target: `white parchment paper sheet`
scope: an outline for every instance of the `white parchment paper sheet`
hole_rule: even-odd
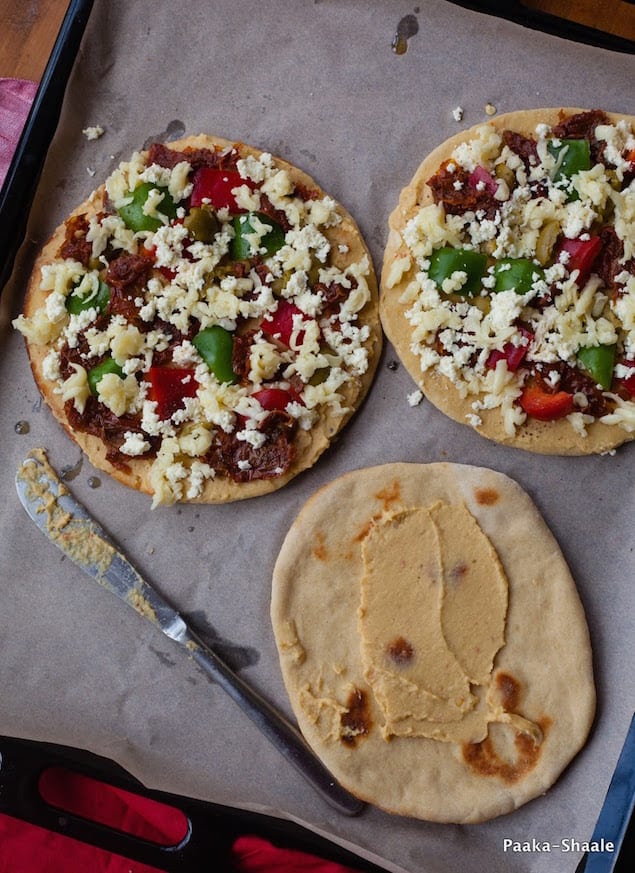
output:
[[[369,399],[335,445],[314,468],[278,494],[235,505],[149,510],[150,501],[94,471],[40,403],[21,341],[7,323],[19,310],[32,253],[56,226],[114,167],[150,138],[209,132],[259,145],[302,167],[356,216],[380,269],[389,213],[425,153],[459,129],[451,110],[463,106],[465,127],[486,119],[486,102],[500,111],[567,104],[635,114],[632,92],[633,58],[550,37],[437,0],[419,3],[342,0],[184,0],[97,0],[69,87],[60,125],[47,160],[14,284],[3,293],[0,419],[2,426],[0,592],[0,733],[79,746],[116,759],[151,787],[291,817],[393,870],[411,873],[573,871],[579,858],[556,847],[564,838],[589,839],[630,720],[633,704],[633,444],[608,457],[566,458],[534,456],[492,444],[423,403],[412,409],[405,399],[414,387],[403,368],[388,369],[395,353],[387,346]],[[513,477],[530,493],[557,537],[574,574],[587,611],[594,648],[599,700],[598,720],[588,745],[548,794],[508,816],[480,826],[442,826],[392,817],[372,808],[356,819],[344,819],[329,809],[223,694],[154,628],[82,575],[28,522],[14,495],[14,471],[30,448],[44,445],[57,469],[73,468],[72,488],[136,564],[268,699],[289,714],[269,620],[270,578],[277,551],[300,506],[316,488],[349,469],[398,460],[422,462],[445,460],[489,466]],[[414,15],[419,28],[400,57],[389,46],[403,16]],[[511,855],[502,841],[534,838],[554,845],[551,852]],[[106,129],[102,138],[88,142],[81,129],[98,123]],[[20,436],[13,429],[18,421],[29,422],[30,432]],[[89,476],[98,475],[102,487],[90,489]]]

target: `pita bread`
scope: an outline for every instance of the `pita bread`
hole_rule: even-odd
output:
[[[634,117],[605,113],[604,154],[609,173],[596,176],[597,167],[588,172],[586,190],[578,200],[558,205],[550,198],[561,197],[549,181],[549,196],[533,197],[525,204],[517,193],[526,189],[518,181],[519,171],[527,176],[526,163],[499,140],[503,130],[539,140],[540,161],[550,161],[547,143],[552,127],[583,110],[570,108],[520,111],[502,115],[450,137],[423,160],[389,219],[390,230],[382,269],[380,313],[384,330],[407,369],[427,398],[452,419],[471,426],[488,439],[539,453],[581,455],[608,451],[635,437],[635,398],[620,389],[617,367],[610,388],[595,392],[604,408],[584,406],[576,357],[580,343],[617,345],[616,362],[635,359],[633,304],[635,297],[635,270],[632,258],[632,219],[635,191],[625,187],[632,174],[631,163],[622,157],[634,148]],[[520,303],[515,290],[469,296],[438,292],[427,276],[431,251],[444,247],[468,246],[484,253],[498,257],[525,257],[546,269],[544,289],[565,287],[557,303],[546,304],[537,291]],[[630,274],[616,278],[613,268],[610,285],[591,274],[596,290],[579,288],[564,267],[552,267],[564,235],[598,234],[605,223],[617,229],[624,243],[620,269]],[[549,391],[557,392],[561,373],[551,372],[549,363],[560,360],[566,362],[575,388],[567,389],[576,402],[556,421],[527,416],[519,404],[523,380],[529,378],[527,364],[539,362],[546,380],[553,380]],[[488,201],[502,208],[476,214],[475,223],[447,214],[443,205],[436,206],[429,182],[448,161],[457,174],[457,190],[492,185],[497,191]],[[499,358],[507,342],[518,348],[526,343],[518,329],[518,320],[533,334],[524,360],[515,373],[489,356],[493,349]],[[466,175],[478,164],[489,171],[480,178]],[[467,313],[458,314],[457,304],[470,306]],[[588,379],[584,392],[592,391],[593,379]],[[495,302],[496,313],[482,317]],[[512,176],[505,191],[505,176]]]
[[[595,698],[589,633],[576,587],[556,542],[527,494],[507,476],[482,468],[444,463],[421,465],[397,463],[350,472],[318,491],[304,506],[286,536],[274,569],[271,614],[284,680],[295,716],[307,741],[337,779],[353,794],[390,812],[438,822],[478,823],[508,812],[547,791],[584,743],[594,716]],[[427,515],[434,523],[418,524]]]
[[[262,188],[266,189],[269,210],[292,229],[282,250],[289,256],[261,254],[248,260],[247,269],[233,279],[228,254],[214,267],[220,253],[227,252],[233,232],[229,209],[215,211],[221,227],[212,244],[199,243],[198,255],[183,258],[182,237],[171,240],[172,227],[133,234],[118,220],[114,205],[126,203],[126,194],[144,179],[170,186],[177,206],[188,208],[192,174],[179,163],[173,170],[148,170],[148,151],[134,154],[57,229],[39,256],[29,283],[22,317],[14,323],[25,335],[34,378],[52,412],[93,463],[129,487],[154,495],[154,504],[184,501],[219,503],[261,495],[282,487],[301,471],[313,465],[360,404],[371,383],[381,349],[376,280],[369,252],[353,218],[300,169],[249,146],[205,134],[170,143],[166,148],[194,161],[200,149],[227,156],[219,166],[234,169],[241,160],[243,212],[267,208]],[[69,404],[86,395],[86,379],[59,372],[59,348],[74,342],[77,326],[64,310],[64,301],[77,281],[95,265],[102,280],[107,269],[93,258],[105,245],[101,229],[113,221],[105,254],[111,262],[122,251],[137,252],[157,245],[155,259],[144,286],[133,291],[134,316],[142,331],[141,351],[135,344],[121,354],[138,384],[145,381],[156,351],[149,351],[150,338],[159,331],[191,337],[192,304],[201,324],[256,329],[280,300],[302,315],[302,327],[293,334],[294,352],[270,336],[259,336],[265,363],[251,352],[249,375],[231,390],[203,374],[206,389],[195,410],[179,423],[180,411],[165,427],[148,413],[141,397],[128,398],[125,414],[137,419],[126,447],[111,454],[105,440],[69,419]],[[294,389],[292,459],[261,477],[257,472],[258,458],[248,452],[230,474],[214,471],[214,464],[182,437],[184,429],[205,437],[242,428],[256,446],[253,425],[264,412],[248,395],[265,388],[289,386],[289,378]],[[65,271],[60,251],[75,216],[89,223],[94,252],[89,266]],[[187,342],[168,363],[195,369],[203,363]],[[113,347],[112,328],[100,324],[95,349],[102,338]],[[264,225],[256,224],[254,245],[262,245]],[[277,275],[283,289],[272,296],[270,288]],[[329,284],[337,299],[330,307],[325,298]],[[91,326],[80,323],[79,340]],[[141,442],[154,448],[138,455]],[[256,262],[260,264],[257,277],[251,269]],[[183,324],[181,305],[190,321]],[[119,391],[122,382],[110,377]]]

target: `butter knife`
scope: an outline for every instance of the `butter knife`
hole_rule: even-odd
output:
[[[34,449],[17,470],[16,485],[19,499],[30,517],[63,553],[102,586],[155,625],[162,633],[185,649],[189,657],[234,700],[274,746],[287,758],[329,805],[343,814],[351,816],[359,813],[366,805],[339,785],[310,748],[297,728],[231,670],[217,654],[204,644],[182,617],[156,590],[147,583],[110,540],[105,532],[72,495],[50,465],[43,449]]]

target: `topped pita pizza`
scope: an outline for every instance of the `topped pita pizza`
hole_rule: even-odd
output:
[[[635,118],[595,110],[547,109],[508,113],[450,138],[424,159],[392,215],[382,277],[381,317],[385,331],[414,379],[431,402],[454,419],[499,442],[543,453],[580,455],[611,450],[635,435]]]
[[[58,228],[39,256],[29,284],[23,314],[13,323],[25,336],[35,380],[52,411],[93,462],[129,486],[153,494],[153,506],[183,501],[217,503],[259,495],[276,489],[313,464],[360,403],[371,382],[381,347],[376,282],[369,253],[353,218],[307,175],[280,159],[243,144],[203,135],[134,153]]]

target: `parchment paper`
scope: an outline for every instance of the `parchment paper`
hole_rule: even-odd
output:
[[[491,444],[424,403],[411,409],[405,397],[415,388],[403,368],[389,369],[395,353],[387,346],[368,400],[336,444],[313,469],[277,494],[225,507],[186,506],[150,512],[148,497],[127,490],[90,466],[40,403],[21,340],[7,325],[19,310],[32,253],[60,221],[122,160],[151,137],[209,132],[259,145],[299,165],[353,213],[369,243],[379,272],[390,210],[424,154],[459,128],[451,110],[464,107],[464,127],[486,119],[484,105],[491,103],[499,110],[576,104],[635,114],[632,98],[633,58],[547,36],[437,0],[419,4],[373,0],[229,0],[176,2],[97,0],[67,93],[60,125],[46,164],[14,283],[3,295],[1,413],[2,426],[0,592],[0,733],[80,746],[115,759],[150,787],[294,818],[395,872],[574,871],[579,855],[556,847],[564,839],[589,840],[633,710],[633,443],[606,457],[575,458],[541,457]],[[384,462],[445,460],[490,466],[515,478],[531,495],[559,540],[579,587],[593,639],[599,699],[597,723],[587,746],[547,795],[509,815],[478,826],[442,826],[390,816],[370,807],[358,819],[345,819],[328,808],[226,697],[150,625],[70,565],[27,519],[15,496],[13,478],[17,465],[33,446],[45,446],[56,469],[72,468],[70,486],[138,567],[211,641],[215,640],[244,677],[289,715],[268,614],[271,572],[282,538],[302,504],[318,487],[347,470]],[[391,41],[403,16],[413,14],[419,27],[402,56],[391,51]],[[552,843],[552,851],[515,854],[504,850],[504,839]],[[98,123],[106,129],[100,140],[87,141],[81,129]],[[19,421],[29,422],[29,434],[14,432]],[[102,486],[90,488],[89,477],[98,476]]]

